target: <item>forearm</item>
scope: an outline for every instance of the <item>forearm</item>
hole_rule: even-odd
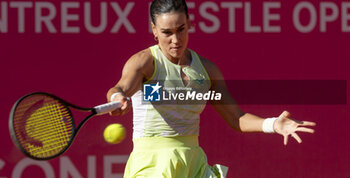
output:
[[[249,113],[246,113],[240,117],[239,120],[239,127],[241,132],[262,132],[262,126],[265,119],[264,119],[260,117]]]

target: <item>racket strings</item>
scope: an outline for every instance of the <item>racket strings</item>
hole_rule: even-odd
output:
[[[65,145],[68,138],[69,141],[70,134],[69,132],[65,132],[62,127],[62,126],[56,123],[55,122],[59,119],[68,116],[56,110],[53,110],[55,105],[49,105],[50,108],[43,111],[37,115],[33,115],[33,118],[38,118],[43,119],[40,121],[40,125],[35,125],[36,122],[29,120],[28,124],[28,128],[29,128],[33,127],[33,129],[26,132],[29,133],[33,133],[29,135],[32,136],[30,137],[36,138],[46,143],[48,143],[44,145],[48,148],[52,148],[44,151],[53,151],[61,145]],[[31,151],[40,153],[40,147],[34,147]],[[53,119],[50,119],[45,122],[44,119],[50,117]],[[55,136],[58,132],[60,135]],[[37,127],[40,129],[35,129],[34,127]],[[50,129],[46,129],[44,128],[48,128],[51,127]],[[57,118],[52,118],[56,116]]]
[[[59,153],[67,146],[74,131],[71,114],[67,107],[62,104],[58,101],[51,97],[42,95],[32,96],[29,98],[25,98],[16,108],[14,120],[14,126],[17,138],[25,151],[31,155],[40,158],[50,157]]]

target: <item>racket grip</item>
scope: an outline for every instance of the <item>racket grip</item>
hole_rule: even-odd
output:
[[[95,110],[97,115],[101,115],[106,114],[121,107],[122,105],[119,101],[116,101],[112,102],[100,105],[94,107],[94,111]]]

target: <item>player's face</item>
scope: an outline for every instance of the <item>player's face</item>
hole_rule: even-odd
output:
[[[188,32],[190,25],[185,13],[183,12],[172,12],[168,13],[161,14],[156,16],[156,25],[152,24],[153,33],[158,39],[159,46],[166,57],[171,60],[174,59],[178,59],[182,58],[187,47],[188,39]]]

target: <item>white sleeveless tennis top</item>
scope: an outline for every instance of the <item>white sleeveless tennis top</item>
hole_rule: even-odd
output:
[[[143,89],[137,92],[132,96],[133,114],[133,138],[148,137],[169,137],[191,135],[199,135],[199,130],[200,114],[205,107],[207,101],[201,101],[194,104],[160,104],[156,101],[152,102],[147,101],[143,101]],[[163,89],[168,88],[193,88],[198,89],[204,92],[208,91],[210,87],[210,79],[204,67],[201,62],[199,56],[194,51],[190,50],[192,58],[192,61],[190,66],[182,68],[168,60],[164,55],[158,45],[150,47],[150,49],[154,58],[154,72],[150,80],[144,83],[161,83]],[[180,69],[189,77],[188,85],[185,87],[181,77]]]

